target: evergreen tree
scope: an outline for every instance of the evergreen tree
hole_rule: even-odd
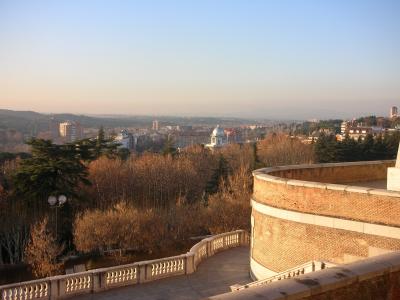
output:
[[[344,137],[346,138],[339,143],[338,142],[336,156],[336,161],[341,162],[345,162],[358,161],[361,159],[361,155],[360,146],[358,142],[351,138],[350,138],[348,134]]]
[[[27,159],[22,160],[13,178],[14,185],[17,193],[25,196],[31,200],[47,200],[47,196],[63,194],[69,197],[77,197],[77,189],[80,183],[88,185],[91,184],[87,178],[88,174],[86,166],[82,162],[76,149],[72,144],[62,145],[53,144],[50,140],[33,139],[26,144],[31,145],[32,157]]]
[[[97,152],[94,141],[90,139],[82,139],[74,144],[77,154],[80,158],[82,160],[86,162],[89,162],[94,160],[97,158],[96,155]]]
[[[125,148],[121,148],[117,150],[117,154],[120,159],[124,161],[128,159],[130,155],[130,153],[129,149]]]
[[[396,158],[399,145],[400,136],[400,132],[396,132],[398,131],[395,132],[391,134],[385,134],[384,138],[383,139],[383,143],[385,144],[386,148],[386,152],[385,159],[394,159]]]
[[[176,154],[176,148],[174,147],[174,143],[171,137],[169,135],[167,139],[165,142],[162,152],[163,155],[170,155],[175,156]]]
[[[333,162],[337,161],[337,147],[338,149],[336,138],[334,135],[331,135],[321,134],[316,142],[314,146],[315,155],[318,162],[323,163]]]
[[[372,135],[370,134],[368,134],[361,143],[362,155],[362,160],[368,161],[369,160],[373,160],[375,159],[373,151],[374,143],[374,139]]]
[[[252,144],[253,155],[252,170],[253,170],[257,169],[261,167],[261,162],[258,155],[258,147],[256,142]]]
[[[228,163],[222,154],[219,155],[218,164],[216,168],[215,168],[213,173],[209,181],[207,182],[205,190],[206,195],[208,195],[213,194],[217,192],[219,188],[219,186],[222,180],[226,180],[229,174],[229,170]]]
[[[104,153],[107,148],[108,144],[108,142],[105,137],[105,134],[103,126],[101,126],[98,132],[98,135],[96,141],[94,150],[96,159],[97,158],[104,154]]]
[[[80,154],[83,160],[87,160],[91,161],[96,159],[103,155],[105,155],[110,158],[118,157],[118,148],[119,144],[115,142],[113,137],[106,138],[105,133],[103,126],[101,126],[98,132],[97,139],[88,139],[82,140],[77,143],[80,147]]]
[[[382,135],[379,135],[374,141],[374,143],[372,149],[371,148],[372,159],[377,160],[382,160],[386,158],[387,152],[387,148],[384,142],[383,141]]]

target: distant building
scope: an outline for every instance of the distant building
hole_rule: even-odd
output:
[[[349,126],[351,124],[347,121],[343,121],[341,124],[341,133],[344,137],[348,132],[349,130]]]
[[[226,138],[226,143],[230,143],[229,144],[233,143],[237,143],[237,134],[236,130],[231,128],[232,129],[225,129],[224,131]]]
[[[359,139],[364,140],[367,135],[370,135],[377,136],[380,134],[384,133],[384,132],[383,128],[379,127],[372,127],[358,126],[356,127],[349,127],[348,132],[349,137],[353,139],[358,140]]]
[[[398,115],[398,110],[397,106],[392,106],[390,109],[390,118],[396,118]]]
[[[59,126],[59,133],[61,137],[65,139],[66,142],[72,142],[81,139],[83,136],[83,130],[79,122],[69,121],[65,121],[67,122],[60,123]]]
[[[318,123],[319,121],[319,119],[314,118],[312,119],[307,120],[308,122],[313,123]]]
[[[191,130],[193,131],[178,131],[171,134],[172,137],[174,141],[174,146],[177,148],[183,148],[199,144],[206,144],[209,140],[210,136],[208,132],[199,131],[195,131]]]
[[[216,148],[225,146],[227,143],[225,133],[223,128],[218,125],[213,131],[211,135],[211,140],[210,144],[209,144],[204,145],[208,148]]]
[[[189,131],[193,130],[193,126],[189,125],[177,125],[176,128],[176,130],[181,131]]]
[[[159,124],[158,120],[154,120],[152,124],[152,130],[158,131],[159,129]]]
[[[123,148],[131,150],[134,149],[137,142],[137,137],[134,136],[125,129],[124,129],[120,131],[120,133],[116,136],[115,141],[116,143],[120,144],[119,147],[119,148]]]

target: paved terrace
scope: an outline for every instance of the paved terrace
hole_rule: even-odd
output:
[[[234,248],[218,253],[202,262],[197,268],[196,272],[192,274],[168,278],[138,285],[113,289],[98,293],[73,297],[68,299],[79,300],[104,299],[133,300],[137,299],[146,300],[163,300],[174,299],[178,300],[189,299],[203,299],[211,296],[229,292],[231,285],[249,283],[251,280],[249,276],[249,248],[244,246]]]

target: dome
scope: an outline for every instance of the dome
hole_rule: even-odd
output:
[[[219,137],[224,137],[225,135],[223,128],[222,129],[219,125],[213,130],[212,135],[212,136]]]

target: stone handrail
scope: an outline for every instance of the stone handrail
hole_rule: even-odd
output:
[[[305,263],[274,275],[270,277],[253,282],[240,286],[236,286],[232,287],[231,291],[237,291],[262,285],[281,280],[295,277],[312,272],[332,267],[336,266],[336,264],[330,262],[324,261],[310,261]]]
[[[235,247],[249,244],[249,237],[246,231],[242,230],[238,230],[217,235],[204,239],[192,247],[186,254],[170,257],[105,268],[91,270],[73,274],[56,276],[30,281],[0,286],[0,290],[1,300],[45,299],[59,299],[82,294],[87,294],[100,292],[112,288],[137,284],[157,280],[163,278],[194,273],[199,263],[218,252]]]

